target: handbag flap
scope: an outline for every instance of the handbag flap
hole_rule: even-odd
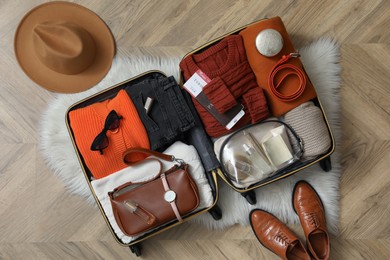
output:
[[[161,178],[158,178],[135,188],[119,194],[109,193],[115,218],[118,225],[125,234],[132,236],[139,234],[175,219],[176,217],[170,203],[164,200],[165,190]],[[170,188],[176,193],[176,204],[180,215],[184,215],[196,209],[199,204],[199,199],[196,185],[187,172],[187,165],[176,169],[172,169],[166,172],[166,178]],[[129,204],[134,207],[132,209]]]

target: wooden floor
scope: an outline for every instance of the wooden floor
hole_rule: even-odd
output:
[[[117,0],[82,0],[77,2],[89,8],[101,16],[107,23],[115,36],[118,47],[129,52],[135,47],[162,48],[171,51],[182,48],[189,50],[238,27],[264,17],[281,16],[296,46],[302,46],[322,36],[329,36],[337,39],[341,47],[342,69],[342,102],[343,128],[342,142],[337,146],[342,154],[343,173],[341,179],[341,215],[339,236],[331,239],[331,259],[390,259],[390,44],[390,0],[341,0],[319,1],[289,0],[273,1],[269,0],[245,1],[185,0],[181,1]],[[35,0],[0,0],[0,223],[0,259],[128,259],[134,257],[128,249],[117,244],[108,230],[97,208],[91,206],[77,196],[70,195],[45,164],[37,148],[40,117],[48,102],[54,94],[39,87],[24,74],[16,62],[13,50],[13,37],[17,24],[26,12],[43,1]],[[249,228],[236,226],[224,231],[210,232],[187,223],[144,242],[143,258],[151,259],[276,259],[275,255],[260,245]]]

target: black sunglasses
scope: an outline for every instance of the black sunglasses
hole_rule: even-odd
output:
[[[91,146],[91,150],[94,151],[100,151],[100,154],[103,154],[103,149],[107,148],[109,143],[109,142],[108,138],[106,134],[108,130],[112,131],[118,129],[120,124],[120,120],[124,117],[118,115],[115,110],[112,110],[108,115],[105,121],[104,127],[102,131],[96,136]]]

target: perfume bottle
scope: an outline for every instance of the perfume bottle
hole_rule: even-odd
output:
[[[249,182],[253,181],[253,172],[254,170],[252,165],[250,161],[246,156],[240,155],[235,155],[233,159],[228,161],[224,164],[228,174],[231,180],[232,180],[240,185],[243,185]]]
[[[243,147],[246,153],[250,159],[252,163],[254,169],[250,173],[255,177],[259,179],[263,179],[269,176],[273,171],[272,165],[271,167],[266,160],[262,155],[257,152],[257,150],[250,146],[246,144],[243,144]]]
[[[227,173],[230,179],[234,182],[236,186],[241,187],[247,187],[254,183],[258,182],[261,177],[258,173],[258,169],[253,164],[251,160],[248,155],[242,154],[237,154],[224,164]]]

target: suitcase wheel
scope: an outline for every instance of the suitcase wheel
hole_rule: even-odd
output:
[[[322,169],[326,172],[329,172],[332,168],[331,160],[330,156],[328,157],[327,157],[320,161],[320,165]]]
[[[241,193],[242,196],[247,200],[249,204],[253,205],[257,203],[256,195],[254,191],[252,190],[253,191],[244,192],[246,193]]]
[[[137,244],[129,246],[130,249],[132,253],[134,253],[137,257],[141,256],[141,246],[140,244]]]
[[[218,205],[216,205],[208,211],[210,213],[214,220],[220,220],[222,217],[222,211]]]

